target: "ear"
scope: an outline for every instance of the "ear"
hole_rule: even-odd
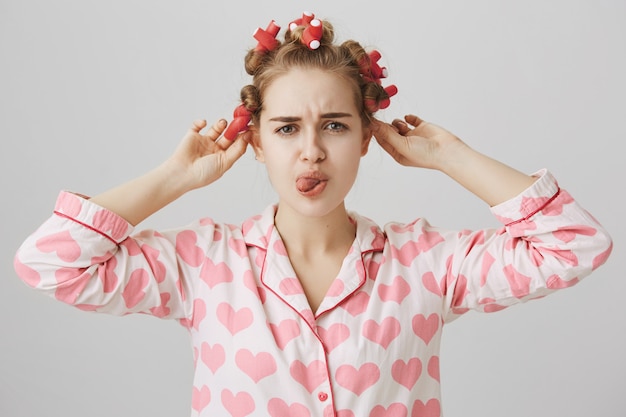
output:
[[[372,129],[368,127],[369,128],[364,128],[362,144],[361,145],[361,156],[365,156],[367,154],[370,142],[372,138]]]
[[[260,134],[258,129],[255,125],[250,125],[249,128],[250,136],[250,142],[249,142],[253,149],[255,154],[255,159],[260,162],[264,163],[264,155],[263,150],[261,144]]]

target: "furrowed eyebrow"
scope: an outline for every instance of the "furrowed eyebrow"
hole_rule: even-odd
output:
[[[334,119],[352,117],[352,114],[348,113],[338,112],[332,112],[330,113],[326,113],[321,115],[321,119]],[[278,117],[270,118],[269,121],[289,123],[294,122],[300,121],[301,119],[300,117],[284,116],[280,116]]]
[[[281,117],[270,118],[269,121],[282,122],[287,123],[300,121],[302,119],[298,117],[279,116]]]
[[[325,119],[336,119],[341,118],[352,117],[352,114],[348,113],[336,112],[332,113],[328,113],[324,114],[323,113],[321,117]]]

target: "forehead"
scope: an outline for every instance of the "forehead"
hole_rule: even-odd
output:
[[[345,78],[335,73],[318,69],[305,69],[295,68],[276,78],[268,85],[263,98],[263,116],[293,115],[305,113],[349,112],[357,116],[358,112],[356,107],[354,86]]]

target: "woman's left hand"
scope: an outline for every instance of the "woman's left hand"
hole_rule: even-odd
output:
[[[390,124],[375,119],[372,125],[372,132],[375,138],[382,148],[392,156],[400,165],[442,170],[446,163],[448,158],[452,158],[460,148],[467,147],[460,139],[448,131],[436,125],[424,121],[414,115],[406,115],[404,120],[396,119]]]

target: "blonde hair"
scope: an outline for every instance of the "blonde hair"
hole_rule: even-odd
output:
[[[353,87],[354,99],[364,125],[368,127],[372,120],[375,108],[383,101],[390,97],[377,80],[362,76],[363,65],[371,66],[370,57],[363,46],[353,40],[349,40],[339,44],[334,44],[334,29],[331,23],[323,20],[322,25],[323,30],[319,47],[312,50],[301,41],[305,28],[301,26],[286,29],[283,42],[278,41],[276,48],[270,51],[260,50],[256,48],[250,49],[245,58],[245,71],[253,77],[252,84],[244,86],[241,90],[241,100],[245,108],[250,112],[253,123],[258,126],[260,114],[263,109],[263,97],[268,86],[278,77],[296,68],[309,69],[319,69],[337,74],[347,80]],[[373,108],[366,105],[366,101],[374,104]]]

